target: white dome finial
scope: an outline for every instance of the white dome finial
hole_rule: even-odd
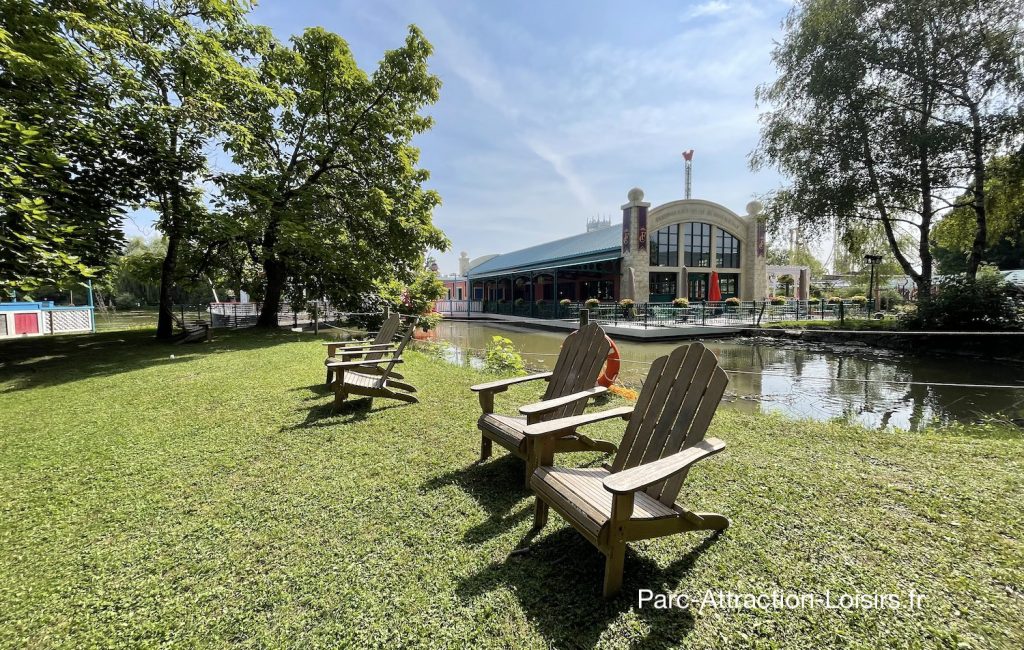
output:
[[[642,201],[644,197],[644,193],[642,189],[638,187],[633,187],[635,188],[630,189],[627,195],[628,200],[631,202],[638,202]]]

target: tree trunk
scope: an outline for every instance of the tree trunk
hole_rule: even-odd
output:
[[[272,257],[264,260],[264,269],[266,277],[266,286],[264,300],[256,325],[260,327],[275,328],[279,327],[278,318],[278,313],[287,275],[284,262]]]
[[[266,279],[266,284],[263,303],[256,325],[259,327],[278,328],[278,313],[287,275],[284,262],[276,255],[277,235],[280,222],[276,217],[277,211],[272,208],[271,217],[264,235],[262,244],[263,268]]]
[[[969,277],[975,278],[983,257],[987,239],[987,219],[985,201],[985,191],[986,169],[984,157],[984,145],[979,110],[976,104],[970,104],[972,124],[973,192],[974,198],[972,206],[974,210],[976,219],[976,230],[971,252],[968,260],[967,273]]]
[[[180,236],[176,228],[168,228],[167,237],[167,252],[161,267],[161,276],[159,302],[159,311],[157,329],[157,340],[170,340],[174,334],[173,305],[172,290],[176,273],[177,251]]]

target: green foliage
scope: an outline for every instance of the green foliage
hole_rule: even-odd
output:
[[[734,307],[740,306],[741,302],[738,297],[733,296],[728,298],[724,301],[726,305]]]
[[[913,329],[959,331],[996,331],[1021,329],[1024,325],[1024,299],[1019,290],[1003,280],[999,273],[982,271],[973,279],[965,275],[946,276],[938,283],[932,295],[924,298],[919,298],[916,313],[909,313],[904,316],[906,326]]]
[[[627,298],[619,300],[619,304],[620,306],[625,308],[629,308],[633,306],[635,302],[631,299]]]
[[[867,303],[867,297],[863,295],[854,295],[849,298],[851,303],[859,305],[863,305]]]
[[[227,148],[241,171],[219,177],[225,207],[238,227],[232,235],[245,242],[265,277],[265,325],[277,326],[272,314],[288,281],[341,306],[349,306],[381,283],[411,281],[427,248],[446,250],[449,242],[432,223],[432,211],[441,201],[436,192],[423,188],[430,174],[418,166],[419,152],[410,142],[433,123],[420,111],[437,100],[441,81],[426,69],[431,47],[418,29],[412,26],[402,47],[386,52],[374,73],[368,75],[358,66],[344,38],[321,28],[310,28],[283,44],[261,51],[257,66],[261,78],[274,92],[257,96],[247,105],[243,123],[230,132]]]
[[[0,295],[13,290],[31,292],[46,284],[53,285],[101,275],[109,258],[122,244],[120,224],[124,212],[121,206],[138,198],[137,168],[132,164],[132,152],[139,144],[123,126],[124,110],[110,95],[107,80],[92,74],[85,62],[85,51],[64,35],[65,3],[44,3],[27,0],[4,0],[0,16]],[[74,18],[86,24],[94,18],[88,8],[97,3],[82,0],[70,4],[84,12]]]
[[[672,305],[675,307],[680,307],[680,308],[689,306],[689,299],[682,297],[678,297],[672,300]]]
[[[490,372],[504,374],[521,374],[525,368],[524,361],[511,340],[502,336],[494,335],[487,347],[485,357],[485,369]]]
[[[560,299],[559,303],[562,307],[566,307],[570,306],[572,303],[571,299],[566,298],[561,300]]]
[[[985,198],[987,213],[987,234],[983,260],[1002,269],[1024,268],[1024,153],[1013,156],[997,157],[989,161],[985,186]],[[966,272],[976,230],[976,215],[970,204],[971,194],[965,194],[957,201],[961,205],[943,218],[936,227],[932,239],[936,259],[940,273],[947,275]]]
[[[947,206],[937,198],[984,177],[985,161],[1019,133],[1018,108],[1024,93],[1020,3],[1015,1],[931,0],[908,3],[801,0],[785,22],[785,37],[772,53],[779,79],[758,89],[757,100],[772,106],[762,117],[762,140],[751,161],[755,167],[775,166],[793,182],[768,198],[767,215],[775,230],[797,226],[807,233],[840,232],[865,223],[881,224],[886,236],[885,243],[905,274],[913,278],[923,295],[931,286],[932,255],[929,243],[935,223]],[[985,194],[976,183],[972,188],[976,200]]]
[[[785,297],[778,296],[774,296],[770,298],[770,303],[773,305],[784,305],[788,302]]]
[[[585,308],[592,309],[598,307],[600,304],[600,300],[596,298],[589,298],[584,302]]]

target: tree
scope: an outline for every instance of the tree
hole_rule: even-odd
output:
[[[1015,1],[999,0],[980,4],[967,0],[896,3],[844,0],[803,0],[785,21],[786,37],[772,55],[781,76],[772,84],[758,88],[757,99],[775,107],[762,116],[762,141],[750,160],[754,167],[777,166],[793,183],[771,196],[768,214],[777,225],[795,221],[808,230],[843,232],[866,221],[881,224],[887,245],[904,273],[913,278],[922,295],[929,295],[932,271],[931,234],[938,217],[956,205],[956,197],[970,183],[978,233],[985,228],[983,192],[984,158],[1007,145],[1020,112],[1014,100],[1021,97],[1019,7]]]
[[[418,29],[411,27],[403,47],[387,52],[372,76],[359,69],[344,39],[321,28],[313,28],[292,39],[291,47],[277,46],[265,54],[259,66],[261,77],[279,91],[263,104],[251,104],[247,128],[236,131],[227,146],[243,172],[220,177],[225,202],[254,261],[262,268],[265,279],[260,325],[276,327],[278,306],[288,285],[317,297],[326,296],[339,305],[354,304],[381,281],[410,278],[427,248],[446,249],[449,242],[431,222],[432,209],[441,202],[437,194],[421,187],[430,174],[416,166],[419,152],[409,144],[413,136],[428,129],[433,122],[419,110],[437,100],[440,81],[426,70],[431,47]]]
[[[1024,153],[1015,156],[999,157],[988,162],[985,190],[987,225],[987,235],[982,257],[989,263],[1003,269],[1024,268]],[[943,218],[936,227],[933,236],[933,247],[940,271],[944,274],[962,273],[967,271],[969,262],[974,252],[976,228],[973,206],[956,208]],[[965,205],[971,198],[966,192],[960,203]]]
[[[795,282],[795,280],[793,276],[789,274],[784,274],[779,276],[777,280],[778,284],[782,286],[783,290],[783,295],[787,297],[791,295],[791,290]]]
[[[0,292],[25,291],[95,276],[103,272],[109,259],[122,243],[120,224],[123,213],[121,206],[139,197],[137,172],[126,153],[133,147],[131,133],[122,128],[122,107],[112,100],[105,80],[94,77],[86,64],[85,51],[63,33],[63,12],[56,3],[41,3],[28,0],[3,0],[0,4]],[[77,20],[97,28],[85,14]]]
[[[117,0],[106,2],[83,0],[75,4],[79,12],[66,12],[65,22],[69,37],[86,50],[92,74],[109,81],[139,140],[134,154],[141,163],[141,176],[149,203],[158,213],[157,225],[166,236],[167,252],[162,264],[157,337],[165,340],[173,335],[173,288],[180,278],[178,265],[182,247],[209,215],[202,183],[208,173],[207,151],[216,136],[231,129],[232,108],[249,96],[267,92],[246,61],[272,41],[268,30],[251,26],[244,20],[251,4],[244,0]]]

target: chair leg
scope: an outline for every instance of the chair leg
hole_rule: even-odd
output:
[[[533,530],[538,531],[542,529],[547,522],[549,510],[549,505],[539,497],[535,497],[535,513]]]
[[[621,588],[623,580],[625,551],[626,547],[625,542],[612,542],[607,551],[603,590],[603,596],[609,597],[617,593]]]
[[[329,386],[332,382],[333,376],[333,369],[329,367],[326,370],[326,376],[325,385]]]
[[[343,403],[348,395],[347,391],[341,390],[336,390],[335,392],[334,407],[340,407]]]
[[[480,461],[482,462],[487,460],[491,456],[493,444],[491,439],[483,435],[481,437],[481,448]]]
[[[416,392],[416,388],[410,384],[404,382],[391,380],[390,377],[387,382],[387,386],[390,388],[396,388],[410,392]]]

